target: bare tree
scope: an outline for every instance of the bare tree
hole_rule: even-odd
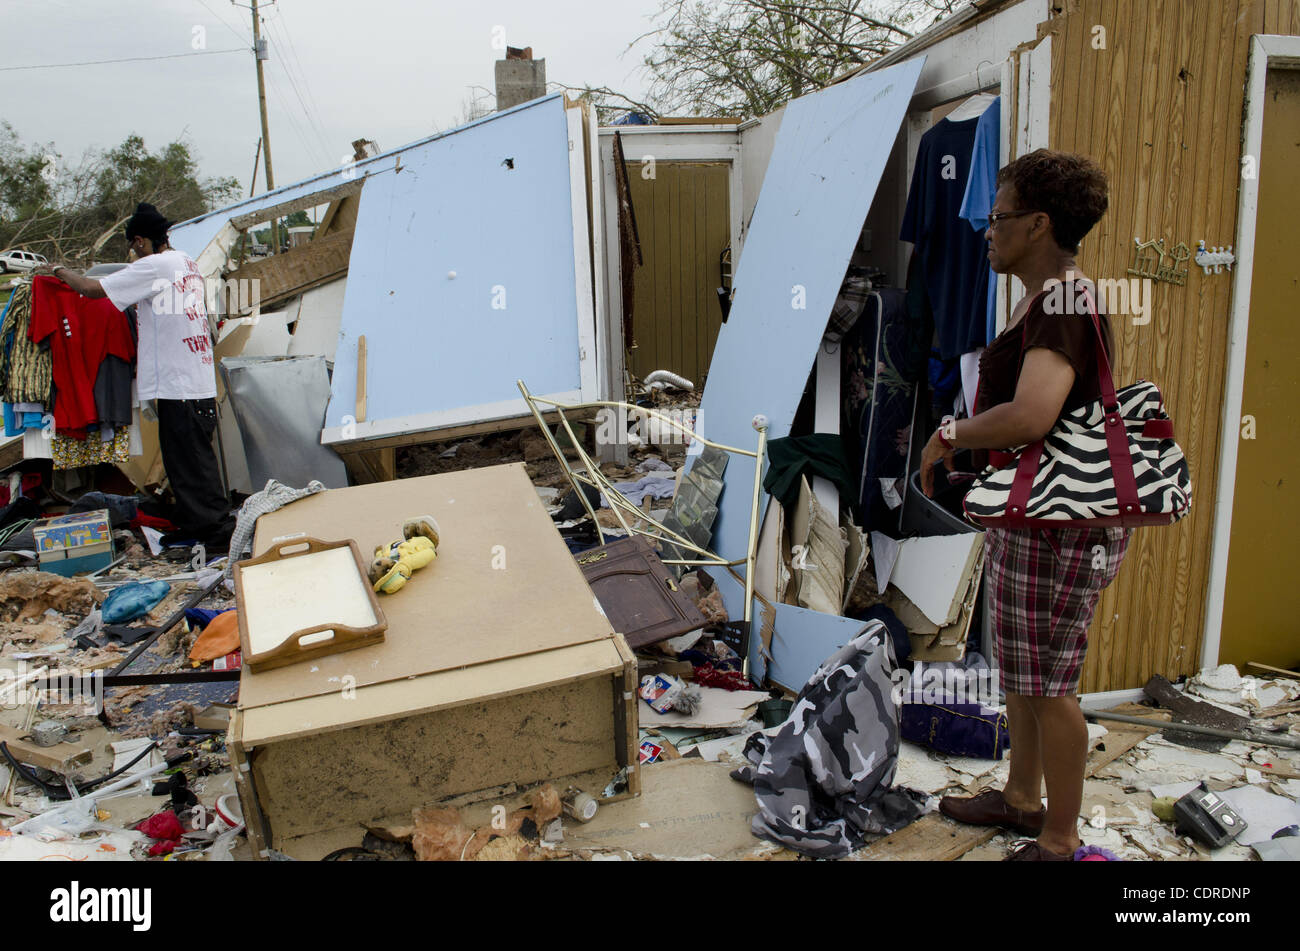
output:
[[[653,118],[662,114],[755,117],[769,113],[794,98],[821,87],[848,70],[878,58],[963,4],[958,0],[662,0],[652,30],[632,42],[630,49],[647,40],[653,45],[642,61],[650,80],[648,103],[638,103],[606,88],[581,87],[601,111],[602,119],[619,108],[644,113]]]

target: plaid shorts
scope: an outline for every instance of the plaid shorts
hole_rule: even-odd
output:
[[[1011,530],[990,528],[985,532],[985,574],[1003,686],[1006,692],[1029,696],[1073,696],[1077,691],[1087,646],[1087,634],[1101,591],[1115,578],[1130,541],[1128,528],[1076,528]]]

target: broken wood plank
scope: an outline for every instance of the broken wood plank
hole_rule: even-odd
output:
[[[1300,713],[1300,703],[1285,703],[1268,707],[1261,710],[1256,714],[1256,719],[1269,719],[1289,715],[1295,713]]]
[[[1251,724],[1249,718],[1234,714],[1208,703],[1191,698],[1180,692],[1163,676],[1154,675],[1143,688],[1145,693],[1159,704],[1174,713],[1174,721],[1238,733],[1248,730]],[[1227,739],[1201,735],[1188,731],[1166,731],[1164,737],[1174,743],[1209,752],[1218,752],[1228,743]]]
[[[1293,679],[1300,679],[1300,673],[1292,670],[1288,670],[1257,662],[1248,662],[1246,666],[1252,668],[1265,671],[1277,676],[1285,677]]]
[[[957,824],[938,813],[930,813],[907,826],[869,845],[849,857],[855,861],[953,861],[975,848],[989,841],[1002,831],[995,827],[982,827]]]
[[[11,754],[20,762],[65,774],[74,766],[89,761],[93,758],[93,753],[90,749],[65,742],[48,747],[41,747],[30,741],[23,738],[24,732],[15,728],[0,724],[0,741],[6,744]]]
[[[355,422],[360,423],[366,421],[367,403],[367,351],[366,338],[364,334],[358,337],[357,375],[355,409]]]
[[[384,448],[404,448],[412,446],[448,442],[468,437],[506,431],[531,429],[536,426],[535,417],[528,415],[431,430],[427,430],[333,445],[337,453],[369,451]],[[559,416],[557,410],[541,414],[550,426],[558,422]]]
[[[276,218],[286,217],[299,210],[303,210],[360,193],[366,177],[362,175],[350,181],[278,203],[260,208],[254,211],[232,217],[229,224],[241,231]]]
[[[1262,764],[1255,764],[1252,768],[1256,769],[1263,775],[1281,779],[1300,779],[1300,771],[1284,766],[1274,766]]]
[[[259,291],[256,302],[263,313],[269,312],[274,305],[294,295],[299,294],[345,275],[348,269],[354,232],[348,231],[328,235],[274,256],[242,264],[239,268],[226,274],[225,281],[255,281]],[[240,317],[252,313],[255,301],[241,301],[242,306],[236,309]],[[233,310],[228,316],[237,315]]]
[[[1098,746],[1088,758],[1085,776],[1090,777],[1131,750],[1159,730],[1104,720],[1106,712],[1132,716],[1143,716],[1153,719],[1167,720],[1172,716],[1168,711],[1157,710],[1134,703],[1123,703],[1107,709],[1094,715],[1095,720],[1108,728],[1108,733],[1102,737]]]

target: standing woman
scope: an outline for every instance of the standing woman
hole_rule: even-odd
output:
[[[1113,581],[1127,548],[1129,531],[1121,528],[1070,527],[1067,521],[1061,528],[987,529],[985,537],[987,592],[1005,692],[1011,741],[1009,777],[1005,787],[968,798],[943,797],[939,809],[951,818],[971,824],[1004,826],[1038,838],[1010,855],[1011,860],[1068,861],[1082,844],[1077,832],[1088,746],[1087,727],[1076,697],[1086,646],[1087,633],[1101,590]],[[953,448],[1005,450],[1044,438],[1063,413],[1100,398],[1095,335],[1089,309],[1076,307],[1081,283],[1093,294],[1092,284],[1079,273],[1075,259],[1079,243],[1107,209],[1107,180],[1101,168],[1088,157],[1040,149],[1000,169],[987,236],[991,269],[1019,277],[1027,294],[1016,306],[1006,329],[988,347],[980,359],[980,383],[975,415],[934,432],[924,449],[921,464],[923,490],[932,495],[933,467],[940,459],[951,470]],[[1109,320],[1100,316],[1108,357],[1112,352]],[[1043,780],[1048,794],[1046,810],[1040,807]]]

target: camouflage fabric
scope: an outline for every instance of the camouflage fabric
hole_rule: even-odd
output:
[[[823,664],[804,687],[780,731],[772,736],[755,732],[744,751],[751,764],[731,772],[734,779],[753,785],[759,810],[752,821],[753,834],[816,858],[839,858],[862,846],[867,835],[890,833],[919,817],[923,798],[910,791],[890,789],[898,756],[898,711],[891,695],[894,664],[889,636],[883,622],[874,621]]]

